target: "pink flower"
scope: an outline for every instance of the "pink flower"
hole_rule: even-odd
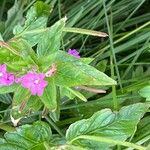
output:
[[[8,86],[14,83],[15,79],[15,78],[14,74],[10,73],[7,73],[6,85]]]
[[[15,77],[12,73],[8,73],[6,69],[6,65],[5,64],[1,64],[3,65],[0,65],[0,85],[8,86],[14,83]]]
[[[68,52],[68,54],[73,56],[77,58],[80,58],[79,52],[75,49],[69,49]]]
[[[45,75],[41,73],[39,74],[34,72],[30,72],[20,78],[16,80],[18,81],[16,82],[20,82],[23,87],[26,88],[27,88],[31,91],[32,95],[35,95],[42,96],[44,91],[44,88],[47,86],[48,82],[44,80],[45,76]]]

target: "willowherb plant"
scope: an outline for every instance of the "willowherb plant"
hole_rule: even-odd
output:
[[[12,107],[15,112],[20,112],[21,114],[14,115],[13,111],[11,115],[15,118],[26,115],[30,112],[26,110],[37,111],[43,106],[50,111],[54,111],[58,108],[57,96],[57,92],[66,93],[62,96],[67,96],[67,90],[82,100],[86,101],[86,98],[74,87],[80,87],[84,85],[112,85],[116,84],[116,82],[103,73],[97,70],[93,66],[87,65],[93,60],[90,58],[82,58],[79,53],[76,49],[69,49],[67,52],[60,50],[61,41],[64,31],[74,32],[74,29],[65,27],[66,17],[60,20],[50,27],[46,27],[47,21],[49,14],[49,6],[42,2],[37,2],[30,9],[27,13],[25,21],[23,25],[19,24],[13,29],[14,37],[7,41],[0,41],[1,49],[0,53],[2,57],[0,59],[1,68],[0,73],[0,93],[14,92]],[[78,29],[77,32],[86,34],[90,34],[103,37],[108,35],[100,32]],[[33,104],[39,103],[38,109]],[[28,105],[33,103],[32,107]]]
[[[88,64],[94,59],[90,58],[82,58],[76,49],[70,49],[65,51],[61,50],[61,41],[63,36],[63,32],[73,32],[87,34],[106,38],[107,34],[99,32],[76,28],[71,28],[65,27],[66,17],[58,21],[50,27],[46,27],[50,9],[49,6],[42,2],[38,1],[30,9],[27,13],[24,24],[19,24],[13,29],[14,37],[7,41],[0,40],[0,94],[13,93],[12,110],[9,115],[15,127],[17,125],[21,118],[23,118],[32,112],[37,112],[43,108],[43,115],[46,119],[45,113],[60,114],[59,106],[62,97],[66,96],[72,99],[72,95],[84,101],[88,100],[78,90],[78,88],[97,93],[105,93],[105,90],[91,88],[86,86],[97,85],[101,86],[114,85],[117,83],[105,74],[104,74]],[[10,133],[8,132],[4,134],[4,139],[0,139],[0,150],[11,149],[23,150],[36,149],[49,150],[68,149],[72,150],[76,149],[80,150],[95,149],[99,149],[108,150],[111,146],[120,145],[130,147],[141,150],[145,150],[145,147],[125,141],[134,134],[139,121],[147,111],[149,106],[145,104],[139,103],[130,106],[122,107],[119,112],[113,112],[109,109],[104,109],[97,112],[87,119],[80,120],[70,125],[70,126],[66,132],[66,137],[58,128],[57,130],[61,137],[53,135],[49,126],[45,122],[39,121],[33,123],[33,125],[23,125],[15,129],[15,131]]]

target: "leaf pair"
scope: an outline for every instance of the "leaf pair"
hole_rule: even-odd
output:
[[[71,125],[67,131],[66,136],[66,140],[67,142],[62,145],[56,145],[59,143],[52,143],[55,141],[55,137],[53,135],[53,142],[52,139],[52,134],[50,129],[48,125],[42,122],[37,122],[32,125],[24,125],[20,127],[14,132],[7,133],[4,135],[5,139],[0,139],[0,149],[3,150],[32,150],[56,150],[60,149],[69,150],[79,149],[84,150],[90,149],[92,150],[94,149],[107,150],[111,147],[117,145],[121,145],[135,148],[143,150],[146,148],[129,142],[124,142],[128,138],[134,135],[136,131],[137,125],[140,120],[146,112],[149,106],[141,103],[130,105],[122,108],[119,112],[113,112],[109,109],[104,109],[95,113],[93,116],[88,119],[84,119],[76,122]]]

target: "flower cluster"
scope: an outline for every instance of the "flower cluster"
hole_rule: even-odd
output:
[[[0,64],[0,86],[9,86],[13,84],[14,82],[17,83],[21,84],[24,88],[26,88],[30,90],[32,95],[35,95],[42,96],[45,88],[48,84],[48,82],[43,79],[45,78],[47,73],[43,74],[45,73],[37,73],[34,71],[29,72],[26,74],[18,78],[12,73],[7,72],[7,69],[5,64]],[[50,71],[52,72],[54,69],[54,67],[52,67],[52,71],[51,70],[51,69],[50,68],[49,73]],[[51,75],[47,76],[50,77],[50,76]]]
[[[77,58],[80,58],[79,52],[75,49],[69,49],[68,52],[68,54],[73,56]]]
[[[8,86],[14,83],[15,79],[15,76],[11,73],[7,72],[6,65],[5,64],[1,64],[0,67],[0,85]]]
[[[42,96],[45,88],[48,84],[48,82],[44,80],[45,76],[45,74],[41,73],[32,72],[28,72],[28,73],[21,77],[16,79],[16,82],[19,83],[25,88],[29,89],[31,91],[32,95],[35,95]]]
[[[18,78],[12,73],[8,72],[5,64],[0,64],[0,86],[9,86],[13,84],[14,82],[22,85],[22,87],[26,88],[30,90],[32,95],[35,95],[42,96],[45,88],[48,84],[49,83],[45,80],[45,77],[49,77],[55,74],[57,70],[56,66],[54,63],[52,66],[45,74],[43,73],[36,73],[36,71],[34,70]],[[74,56],[72,57],[80,58],[79,52],[77,50],[73,49],[69,49],[68,52],[68,54]]]

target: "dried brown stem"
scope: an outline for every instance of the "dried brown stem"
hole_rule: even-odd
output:
[[[106,91],[105,90],[93,88],[81,85],[77,87],[81,88],[79,89],[83,89],[90,92],[95,93],[106,93]]]

